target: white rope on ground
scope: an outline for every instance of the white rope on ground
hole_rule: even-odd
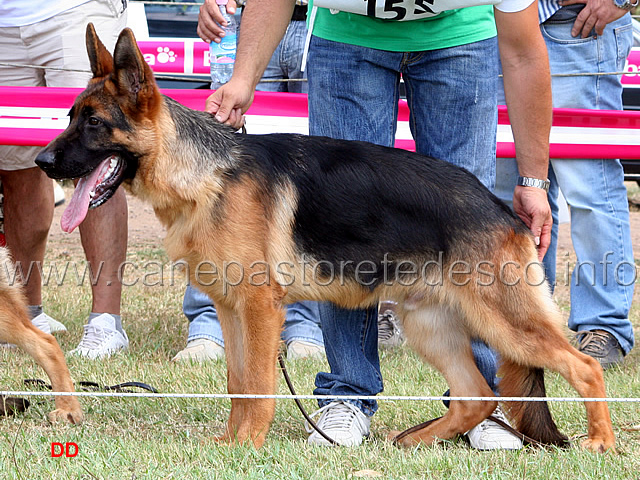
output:
[[[640,403],[640,398],[626,398],[622,397],[600,398],[560,397],[464,397],[442,396],[395,396],[381,395],[373,396],[351,395],[304,395],[276,394],[272,395],[264,394],[217,394],[195,393],[160,393],[138,392],[48,392],[26,391],[0,391],[0,395],[9,396],[45,396],[108,397],[178,398],[229,399],[305,399],[364,400],[393,401],[495,401],[506,402],[512,401],[523,402],[596,402],[627,403]]]

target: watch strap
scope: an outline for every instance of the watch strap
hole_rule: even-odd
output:
[[[548,192],[550,186],[550,182],[547,178],[547,180],[538,179],[536,178],[519,176],[517,182],[517,186],[533,187],[542,189]]]

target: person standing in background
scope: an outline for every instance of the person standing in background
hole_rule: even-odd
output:
[[[551,245],[543,261],[550,285],[555,285],[558,230],[558,195],[560,189],[570,207],[571,235],[577,258],[571,281],[571,309],[567,326],[576,333],[576,344],[580,351],[593,357],[605,368],[620,364],[634,345],[634,333],[629,317],[636,277],[631,238],[628,201],[622,165],[618,159],[551,159],[549,169],[549,201],[554,219]],[[633,42],[630,9],[638,4],[637,0],[632,3],[626,0],[538,0],[540,29],[548,50],[552,74],[586,74],[582,76],[554,76],[552,80],[553,106],[557,108],[572,108],[622,110],[622,90],[621,75],[597,75],[604,72],[622,72]],[[514,159],[500,159],[497,164],[496,195],[510,203],[512,189],[519,179]]]
[[[29,66],[0,66],[0,84],[18,86],[85,87],[91,76],[85,43],[86,23],[93,22],[100,37],[109,50],[113,48],[119,34],[126,24],[126,0],[3,0],[0,4],[0,57],[4,63],[19,65],[29,62]],[[97,281],[91,282],[92,296],[92,309],[80,343],[71,353],[90,358],[104,357],[128,347],[128,338],[123,329],[120,316],[121,285],[117,271],[126,258],[128,217],[125,192],[120,188],[111,201],[99,209],[90,211],[80,228],[81,241],[89,264]],[[16,262],[20,262],[25,271],[35,262],[43,262],[49,229],[52,221],[54,204],[53,183],[33,162],[41,147],[0,146],[0,175],[4,196],[4,223],[6,240]],[[34,267],[25,288],[33,323],[47,333],[66,329],[64,325],[43,313],[40,275]]]

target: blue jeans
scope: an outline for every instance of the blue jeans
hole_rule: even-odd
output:
[[[306,79],[306,72],[302,72],[302,59],[307,31],[306,22],[301,20],[292,20],[289,24],[283,38],[277,47],[264,73],[260,80],[271,79]],[[290,82],[261,82],[257,85],[256,90],[262,91],[307,93],[307,81],[292,81]]]
[[[494,187],[497,115],[498,59],[496,38],[462,46],[425,52],[403,53],[384,51],[329,41],[312,36],[307,65],[309,84],[309,134],[364,141],[389,146],[394,144],[398,105],[400,75],[404,78],[411,115],[410,126],[418,152],[443,159],[468,169],[490,188]],[[320,311],[326,351],[331,373],[321,372],[317,375],[315,395],[375,395],[383,390],[377,347],[377,316],[375,308],[364,310],[346,310],[331,304],[323,304]],[[476,360],[483,375],[494,390],[497,384],[495,355],[484,343],[474,342],[473,347]],[[375,400],[353,401],[366,415],[371,415],[378,409]],[[327,404],[328,400],[319,401],[320,406]]]
[[[221,328],[215,307],[209,297],[193,286],[188,285],[183,300],[183,311],[189,322],[188,342],[201,338],[212,340],[220,345],[225,346]],[[281,336],[286,345],[295,340],[302,341],[318,345],[323,345],[323,340],[318,311],[318,303],[305,301],[288,305],[284,328]]]
[[[571,309],[568,325],[572,331],[601,329],[615,335],[626,355],[634,345],[633,329],[628,317],[632,301],[635,279],[635,271],[631,240],[627,194],[622,167],[619,160],[603,159],[551,159],[549,173],[551,183],[549,198],[554,218],[551,246],[544,260],[547,276],[552,287],[556,284],[556,264],[558,229],[558,190],[561,190],[570,207],[572,240],[578,263],[571,274]],[[547,21],[540,27],[548,49],[552,74],[573,72],[588,73],[622,71],[632,43],[631,19],[628,14],[606,26],[604,35],[585,39],[571,37],[572,21],[564,22]],[[619,76],[586,76],[582,77],[552,77],[553,106],[557,108],[576,108],[622,110],[622,87]],[[511,203],[513,188],[518,174],[514,159],[498,159],[496,195]]]

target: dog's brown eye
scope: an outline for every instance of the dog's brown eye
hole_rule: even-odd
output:
[[[90,125],[95,126],[101,124],[101,122],[98,118],[94,117],[90,117],[88,121]]]

